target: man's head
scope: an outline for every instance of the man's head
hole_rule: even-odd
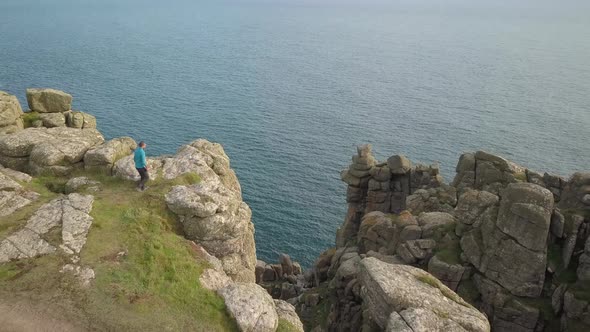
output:
[[[143,148],[144,150],[146,146],[147,146],[145,142],[143,141],[142,140],[139,144],[139,147]]]

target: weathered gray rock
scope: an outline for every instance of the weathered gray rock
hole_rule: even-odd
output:
[[[412,329],[401,315],[395,311],[394,311],[390,314],[385,330],[385,332],[414,332],[414,330]]]
[[[32,179],[33,178],[29,175],[9,168],[4,168],[0,165],[0,173],[1,173],[17,181],[19,181],[25,183],[29,183]]]
[[[65,113],[66,121],[66,125],[69,127],[79,129],[95,129],[97,125],[96,118],[92,115],[87,113],[76,111],[70,111]]]
[[[98,131],[94,130],[83,131],[62,127],[56,128],[28,128],[14,134],[0,137],[0,162],[4,166],[20,171],[37,174],[49,172],[61,175],[71,172],[74,168],[79,167],[85,152],[96,145],[102,143],[104,139]]]
[[[423,328],[434,326],[461,328],[467,331],[490,331],[490,326],[485,316],[463,300],[451,290],[425,271],[406,265],[393,265],[382,262],[374,258],[367,258],[361,261],[359,275],[362,286],[361,296],[374,321],[383,329],[394,324],[404,326],[399,322],[390,322],[390,315],[396,311],[413,331],[419,331]]]
[[[210,290],[215,291],[219,290],[229,285],[233,281],[222,271],[224,270],[219,271],[214,269],[207,269],[200,275],[199,279],[201,286],[205,288]]]
[[[387,164],[392,174],[397,175],[403,175],[410,171],[412,167],[411,161],[409,159],[402,155],[396,155],[391,157],[387,160]]]
[[[583,217],[579,215],[573,215],[569,217],[571,226],[569,228],[567,233],[565,237],[565,242],[562,248],[562,257],[563,265],[565,268],[569,267],[570,262],[574,251],[576,246],[579,230],[584,221]]]
[[[138,172],[135,167],[133,153],[116,161],[112,169],[112,174],[123,179],[134,181],[140,181],[140,176]],[[150,179],[154,180],[158,178],[158,174],[162,167],[163,163],[161,159],[151,158],[147,158],[147,163]]]
[[[406,209],[412,213],[418,215],[424,212],[441,212],[452,213],[457,203],[457,193],[455,187],[444,185],[436,188],[414,190],[414,193],[406,198]]]
[[[25,190],[21,185],[6,174],[14,174],[18,176],[18,172],[1,172],[8,169],[0,169],[0,216],[6,216],[10,215],[23,207],[28,205],[34,201],[39,197],[39,194]]]
[[[552,295],[551,300],[552,307],[554,311],[555,315],[561,312],[563,305],[563,301],[564,295],[568,285],[566,284],[562,284],[556,288]]]
[[[11,157],[27,157],[30,155],[31,151],[35,145],[54,139],[51,134],[47,133],[47,129],[43,128],[27,128],[27,129],[13,134],[0,137],[0,155]],[[2,163],[6,167],[11,167]]]
[[[69,179],[65,186],[65,193],[68,194],[73,193],[85,188],[94,191],[100,190],[100,182],[92,180],[86,177],[78,177]]]
[[[451,264],[444,261],[436,255],[430,259],[428,263],[428,272],[430,273],[438,279],[444,284],[448,287],[455,292],[459,284],[462,279],[465,269],[462,265],[458,264]]]
[[[104,139],[100,132],[93,129],[83,131],[70,128],[48,128],[46,133],[52,136],[50,140],[36,144],[32,149],[30,153],[30,160],[29,164],[30,170],[33,174],[40,174],[46,172],[53,173],[58,175],[67,174],[77,167],[81,167],[81,165],[76,165],[82,162],[85,154],[88,150],[102,143]]]
[[[23,126],[21,118],[23,114],[22,109],[18,100],[15,96],[2,91],[0,91],[0,134],[10,134],[23,129]]]
[[[52,253],[56,250],[54,246],[51,245],[40,237],[38,234],[27,228],[25,228],[9,236],[5,240],[0,243],[0,263],[7,262],[14,259],[32,258],[38,256]]]
[[[558,238],[562,238],[564,236],[565,224],[565,217],[558,210],[554,210],[552,215],[551,218],[550,228],[551,234],[552,234]]]
[[[587,195],[590,195],[590,172],[578,172],[573,174],[565,186],[563,190],[559,204],[560,208],[566,209],[583,210],[590,211],[590,202]]]
[[[79,253],[86,241],[87,234],[93,219],[89,214],[92,208],[93,198],[91,195],[85,196],[77,194],[70,194],[68,196],[57,198],[39,208],[27,222],[24,228],[12,234],[0,243],[0,262],[5,262],[16,259],[31,258],[55,252],[56,248],[41,237],[52,229],[58,226],[62,225],[62,244],[59,246],[68,254]]]
[[[38,115],[40,116],[39,117],[42,122],[44,127],[48,128],[57,127],[65,127],[66,125],[66,118],[64,114],[62,113],[42,113]]]
[[[115,163],[119,160],[130,155],[137,146],[137,144],[131,137],[122,137],[120,138],[116,138],[106,142],[92,149],[88,150],[84,156],[84,165],[86,169],[94,169],[105,170],[108,174],[112,174],[112,169]]]
[[[201,180],[198,184],[185,186],[175,186],[166,196],[166,202],[171,211],[178,215],[182,223],[187,237],[199,243],[209,252],[221,260],[226,274],[236,281],[254,282],[256,261],[251,212],[248,206],[242,201],[240,188],[234,173],[229,168],[228,159],[218,145],[199,140],[180,149],[175,156],[165,159],[162,169],[162,176],[166,179],[172,179],[187,172],[194,172],[200,175]]]
[[[590,237],[588,237],[585,242],[584,251],[582,254],[579,259],[579,263],[577,271],[577,274],[578,280],[585,281],[590,281]]]
[[[519,244],[533,251],[540,251],[545,250],[550,221],[554,203],[553,196],[550,191],[537,185],[528,183],[515,183],[509,185],[502,194],[502,203],[500,206],[497,223],[497,227],[506,234],[517,240]]]
[[[287,302],[282,300],[274,300],[275,305],[277,313],[279,320],[284,320],[291,324],[295,331],[303,332],[304,330],[303,325],[299,317],[296,312],[295,307]]]
[[[92,195],[82,195],[73,193],[65,197],[62,204],[62,245],[74,252],[75,254],[79,254],[86,242],[88,232],[92,224],[93,218],[89,214],[91,210],[94,199]]]
[[[466,225],[473,225],[474,227],[478,227],[484,219],[488,219],[493,218],[495,221],[497,211],[491,211],[491,208],[499,203],[499,197],[486,191],[469,190],[460,196],[458,203],[455,209],[454,214],[458,221]]]
[[[31,110],[41,113],[56,113],[69,111],[71,108],[72,96],[62,91],[51,89],[27,89],[26,94],[28,105]]]
[[[241,331],[248,332],[275,332],[278,326],[278,317],[272,297],[260,286],[253,283],[234,283],[226,286],[218,291],[219,295],[224,299],[227,309],[230,314],[236,321]]]
[[[451,214],[442,212],[429,212],[427,213],[423,213],[418,216],[418,222],[422,230],[422,238],[428,238],[432,237],[438,232],[444,232],[445,230],[454,231],[454,225],[456,225],[456,220]]]
[[[504,306],[497,307],[495,311],[492,323],[492,327],[494,331],[507,332],[534,332],[539,320],[540,314],[539,310],[529,306],[517,300],[508,301]]]
[[[25,192],[18,190],[20,191],[0,191],[0,217],[12,215],[16,211],[30,204],[37,199],[39,195],[35,193],[31,192]]]

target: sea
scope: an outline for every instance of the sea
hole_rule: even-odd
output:
[[[25,88],[48,87],[64,90],[74,95],[73,108],[93,114],[106,138],[128,136],[148,142],[148,155],[172,154],[182,145],[200,137],[223,144],[242,185],[244,198],[253,210],[258,258],[274,262],[283,251],[307,267],[319,253],[334,244],[335,234],[346,213],[345,188],[338,173],[348,166],[358,144],[370,143],[379,161],[400,153],[419,163],[439,163],[444,177],[451,182],[457,160],[462,152],[481,150],[496,153],[532,169],[567,176],[576,171],[590,170],[590,0],[501,0],[239,0],[0,0],[0,90],[17,95],[26,110]]]

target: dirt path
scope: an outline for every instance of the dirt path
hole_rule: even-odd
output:
[[[10,301],[0,298],[0,330],[3,332],[82,332],[86,330],[59,318],[60,315],[52,314],[50,308],[41,308],[21,300]]]

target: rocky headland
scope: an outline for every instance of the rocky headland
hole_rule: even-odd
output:
[[[437,165],[415,165],[404,156],[395,155],[382,162],[375,160],[369,145],[360,146],[341,178],[347,185],[348,214],[336,235],[336,246],[323,252],[312,267],[306,270],[284,253],[275,264],[257,260],[251,211],[242,198],[240,184],[221,145],[200,139],[183,146],[173,155],[147,159],[152,178],[149,190],[140,193],[133,188],[137,176],[131,154],[137,144],[130,136],[105,141],[92,114],[71,110],[73,97],[64,92],[50,89],[28,89],[27,94],[28,111],[24,113],[16,97],[0,91],[0,309],[16,304],[12,312],[0,312],[0,325],[25,329],[22,322],[48,321],[49,326],[66,326],[68,331],[140,330],[155,331],[411,331],[590,331],[590,173],[576,173],[567,179],[546,173],[541,174],[484,151],[461,155],[453,182],[445,184]]]

